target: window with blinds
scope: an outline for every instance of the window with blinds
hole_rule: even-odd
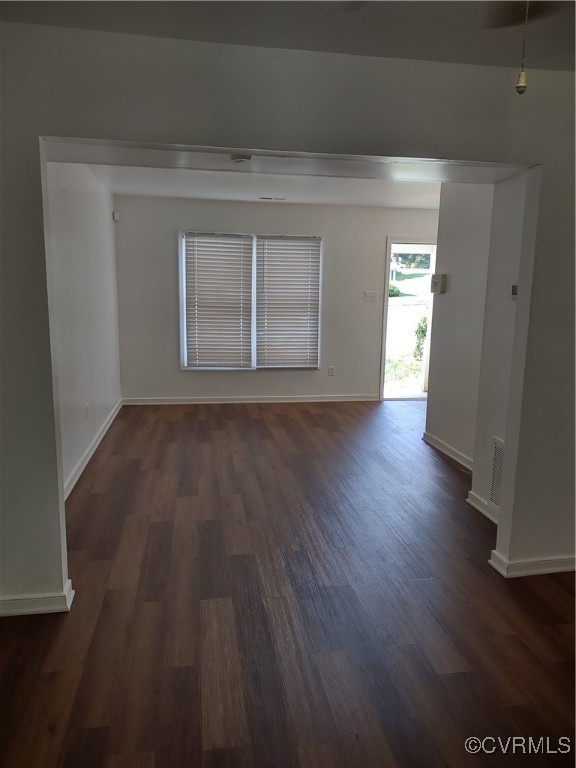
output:
[[[320,260],[320,238],[267,236],[257,238],[257,296],[256,301],[257,367],[318,367]]]
[[[181,286],[184,311],[182,334],[183,366],[187,368],[253,368],[252,315],[253,240],[251,236],[220,234],[186,233],[184,245],[184,273],[181,277]]]
[[[261,236],[189,232],[181,235],[180,280],[181,302],[181,363],[184,369],[319,368],[319,324],[321,249],[321,238],[278,236]]]

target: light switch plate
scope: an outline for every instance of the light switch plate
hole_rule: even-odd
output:
[[[364,301],[367,302],[378,302],[379,300],[379,292],[377,291],[364,291]]]

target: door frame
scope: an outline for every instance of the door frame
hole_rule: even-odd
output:
[[[383,311],[381,327],[380,364],[379,397],[381,403],[384,399],[385,362],[388,304],[389,297],[388,294],[390,279],[391,248],[393,243],[410,243],[433,244],[437,246],[437,234],[429,236],[396,236],[386,235],[385,269],[382,310]]]

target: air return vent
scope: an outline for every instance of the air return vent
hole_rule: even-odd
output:
[[[493,436],[493,453],[492,472],[490,496],[490,502],[494,507],[499,508],[501,503],[502,481],[504,446],[503,441]]]

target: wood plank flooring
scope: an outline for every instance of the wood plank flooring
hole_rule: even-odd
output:
[[[5,618],[0,621],[0,764],[14,768],[389,768],[573,766],[575,754],[465,753],[464,742],[469,736],[548,738],[551,749],[562,736],[574,739],[574,583],[572,574],[505,580],[486,564],[495,542],[495,526],[465,503],[470,475],[423,443],[424,402],[166,406],[124,406],[67,502],[69,564],[76,595],[70,614]]]

